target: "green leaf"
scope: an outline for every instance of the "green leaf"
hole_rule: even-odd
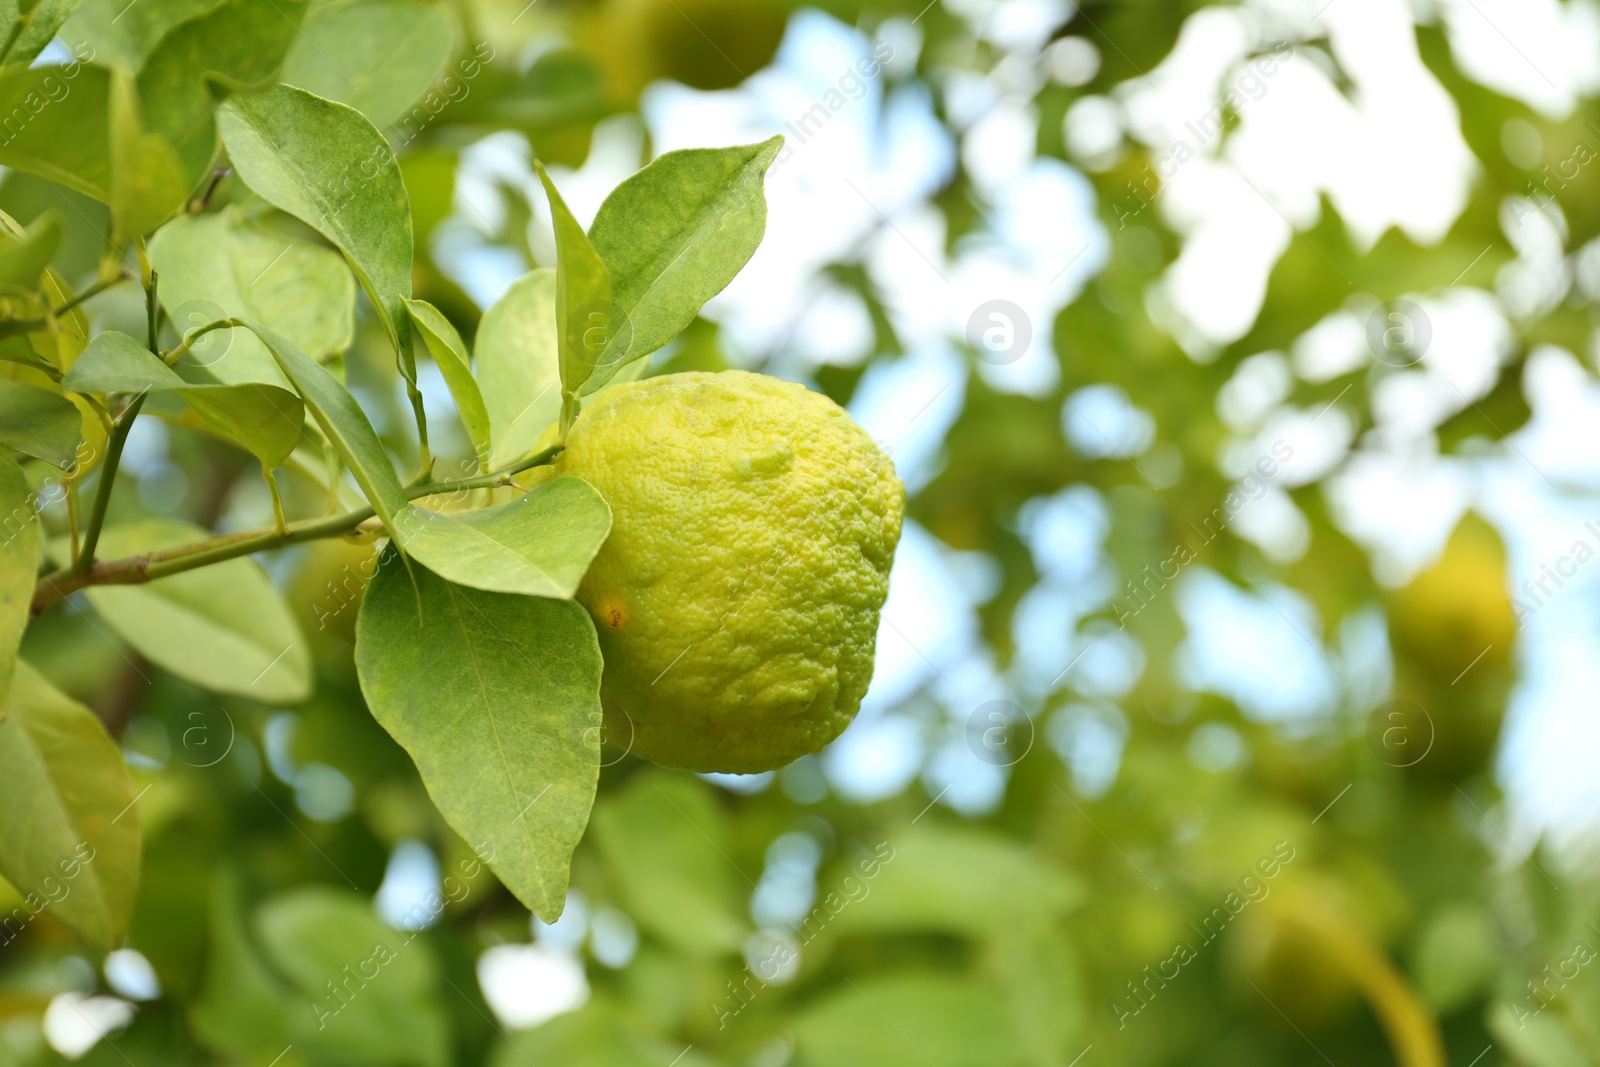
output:
[[[330,372],[300,351],[286,339],[262,325],[246,322],[247,326],[263,341],[362,490],[364,495],[390,534],[398,540],[395,517],[408,506],[408,500],[383,445],[356,400]]]
[[[473,375],[467,350],[454,326],[434,307],[425,301],[408,299],[406,305],[412,320],[424,339],[452,395],[464,428],[478,456],[480,465],[489,470],[491,461],[491,421],[478,384]]]
[[[710,794],[710,788],[696,778],[651,770],[633,776],[619,793],[609,795],[594,811],[594,839],[628,914],[645,928],[687,956],[702,957],[736,953],[751,930],[744,917],[743,899],[753,888],[752,879],[729,858],[731,843],[726,816]],[[626,739],[611,739],[623,747]]]
[[[870,1063],[878,1067],[923,1067],[936,1061],[941,1067],[1019,1067],[1026,1062],[1010,1026],[1004,1000],[990,984],[976,979],[934,974],[909,974],[853,979],[811,1002],[793,1021],[798,1067],[819,1067],[841,1063]],[[740,1003],[730,998],[735,1009]]]
[[[174,675],[210,691],[246,696],[265,703],[303,701],[312,691],[312,670],[308,647],[293,616],[261,566],[247,558],[239,558],[164,577],[142,585],[105,585],[88,588],[85,595],[107,624],[143,656]],[[150,519],[105,529],[96,552],[97,559],[122,558],[201,541],[211,536],[207,530],[174,520]],[[50,546],[51,556],[64,563],[66,544],[57,541]]]
[[[158,134],[145,132],[136,85],[128,72],[113,71],[110,89],[112,184],[111,202],[114,239],[123,240],[141,237],[158,226],[183,204],[193,181],[184,172],[183,164],[169,140]]]
[[[198,1041],[212,1050],[242,1061],[268,1062],[290,1043],[290,1011],[305,1012],[303,1004],[291,1004],[288,989],[268,968],[250,943],[239,901],[238,879],[225,870],[213,879],[208,916],[208,940],[204,975],[197,995],[189,1008],[189,1018]]]
[[[445,70],[456,44],[457,30],[444,5],[393,0],[361,0],[329,4],[313,9],[285,63],[280,80],[359,110],[381,130],[398,121]]]
[[[7,65],[31,63],[49,44],[77,7],[79,0],[38,0],[31,10],[22,16],[20,30],[4,54],[3,62]]]
[[[535,167],[549,200],[552,215],[557,255],[555,307],[561,380],[564,394],[575,397],[594,371],[603,350],[612,340],[612,284],[606,266],[565,204],[541,164],[536,162]]]
[[[38,514],[41,504],[31,489],[20,467],[11,458],[0,455],[0,522],[0,717],[4,717],[21,639],[30,619],[30,608],[39,571],[40,549]]]
[[[407,1064],[419,1067],[443,1067],[449,1059],[448,1031],[441,1003],[439,967],[426,941],[419,941],[416,934],[391,929],[375,913],[370,899],[342,890],[314,886],[274,898],[255,912],[253,927],[266,959],[310,1007],[289,1015],[296,1042],[335,1062],[367,1064]]]
[[[702,305],[726,286],[752,256],[764,235],[766,212],[763,176],[782,146],[782,136],[757,144],[718,149],[690,149],[667,153],[621,183],[604,201],[589,232],[590,241],[611,274],[614,328],[582,393],[588,394],[603,386],[619,366],[658,350],[692,322]]]
[[[173,144],[189,190],[208,174],[217,154],[217,127],[210,83],[219,82],[229,87],[250,86],[265,82],[275,74],[296,35],[308,5],[306,0],[225,0],[212,9],[174,25],[155,46],[136,78],[148,128]]]
[[[354,337],[355,280],[340,256],[327,248],[276,235],[252,223],[239,208],[230,207],[217,214],[179,217],[160,229],[149,242],[149,257],[160,278],[160,296],[180,332],[224,316],[246,318],[263,324],[289,340],[298,349],[319,358],[347,350]],[[289,384],[264,344],[247,332],[233,331],[221,355],[206,355],[199,360],[211,374],[226,383],[259,382],[284,386]]]
[[[262,92],[232,95],[218,110],[218,122],[232,162],[242,180],[263,199],[314,227],[343,251],[378,312],[399,355],[401,371],[408,381],[416,380],[405,300],[411,295],[412,231],[408,198],[395,157],[377,129],[355,109],[319,98],[301,89],[280,85]]]
[[[555,311],[555,284],[551,273],[537,270],[515,281],[505,294],[484,312],[476,337],[476,367],[493,437],[492,468],[504,467],[535,450],[542,436],[559,418],[561,394]]]
[[[62,234],[62,221],[59,212],[52,209],[40,215],[21,238],[13,238],[8,235],[0,239],[0,285],[31,289],[38,288],[41,275],[60,245]]]
[[[64,470],[73,464],[82,440],[82,415],[72,403],[60,394],[7,379],[0,379],[0,444],[44,461]]]
[[[108,98],[110,71],[76,62],[66,66],[14,69],[0,74],[0,164],[47,178],[103,202],[110,202],[111,174],[109,139]]]
[[[573,602],[478,591],[449,583],[420,567],[414,568],[415,590],[392,553],[387,553],[365,594],[357,624],[356,662],[362,690],[375,718],[410,753],[435,804],[458,834],[474,847],[517,898],[540,917],[552,922],[563,910],[571,855],[587,824],[598,781],[601,657],[588,612]]]
[[[11,684],[9,713],[0,722],[0,868],[0,873],[39,911],[47,902],[51,913],[80,932],[90,942],[106,951],[122,946],[133,906],[140,862],[140,836],[132,780],[118,748],[89,709],[58,692],[24,661],[18,661]]]
[[[176,24],[216,6],[220,0],[142,0],[132,5],[127,0],[83,0],[63,27],[62,35],[66,41],[80,42],[99,65],[137,71],[162,36]]]
[[[396,521],[407,553],[449,582],[482,590],[570,600],[611,527],[611,512],[597,491],[581,478],[565,477],[540,485],[517,499],[498,506],[445,514],[410,505]]]
[[[1032,850],[991,834],[962,829],[947,829],[926,823],[897,832],[892,848],[877,853],[870,884],[871,899],[852,904],[826,925],[830,935],[863,932],[894,934],[927,931],[989,938],[1015,928],[1042,929],[1052,926],[1085,896],[1080,885]],[[1001,911],[992,907],[993,886],[1001,883],[1015,892],[1011,904]],[[862,858],[844,855],[841,860],[854,865]]]
[[[304,407],[298,395],[277,387],[252,383],[234,385],[187,382],[133,337],[114,331],[98,333],[62,381],[66,387],[78,392],[139,393],[147,390],[176,392],[200,415],[262,461],[269,468],[282,464],[298,444],[304,422]]]

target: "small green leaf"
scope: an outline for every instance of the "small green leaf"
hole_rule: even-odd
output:
[[[473,375],[467,350],[454,326],[434,307],[425,301],[408,299],[406,305],[413,322],[423,337],[455,401],[459,416],[479,458],[480,465],[487,469],[491,461],[491,422],[480,388]]]
[[[30,619],[30,607],[39,571],[40,551],[38,516],[40,504],[19,466],[10,458],[0,454],[0,717],[4,717],[21,639]]]
[[[555,308],[555,283],[551,273],[537,270],[515,281],[505,294],[484,312],[476,337],[476,368],[493,436],[492,468],[503,467],[534,451],[545,431],[559,418],[561,391]]]
[[[588,612],[575,603],[474,590],[449,583],[421,567],[414,567],[415,590],[392,553],[387,553],[368,588],[357,621],[356,660],[361,686],[375,718],[411,755],[434,802],[453,828],[480,854],[515,896],[541,918],[552,922],[563,910],[571,855],[587,824],[598,780],[601,656]]]
[[[166,138],[176,151],[188,190],[207,177],[217,154],[217,124],[214,116],[211,83],[219,81],[231,87],[257,85],[273,77],[296,36],[307,7],[307,0],[225,0],[209,10],[174,25],[153,48],[136,78],[148,130]]]
[[[15,69],[0,73],[0,115],[13,117],[0,140],[0,164],[44,177],[101,201],[110,203],[111,173],[108,108],[110,71],[74,61],[71,65]]]
[[[218,123],[233,164],[244,183],[265,200],[311,225],[342,250],[372,300],[399,355],[401,371],[408,381],[416,380],[406,299],[411,295],[412,229],[408,198],[395,157],[377,129],[357,110],[284,84],[258,93],[234,94],[218,110]]]
[[[0,868],[0,873],[39,908],[48,902],[52,914],[75,928],[95,946],[108,950],[121,947],[133,906],[140,862],[140,834],[132,780],[118,748],[90,710],[58,692],[24,661],[18,661],[11,684],[9,713],[0,722]]]
[[[621,183],[603,202],[588,236],[611,274],[614,327],[593,373],[580,392],[586,395],[604,385],[619,366],[655,352],[690,324],[704,303],[723,289],[745,265],[764,236],[766,212],[762,178],[783,144],[781,135],[762,143],[721,149],[691,149],[667,153]]]
[[[106,623],[144,657],[173,674],[207,690],[250,697],[264,703],[302,701],[311,693],[312,677],[309,649],[291,612],[260,566],[248,558],[239,558],[157,579],[142,585],[107,585],[91,587],[85,595]],[[98,559],[122,558],[201,541],[211,536],[207,530],[174,520],[150,519],[104,530],[95,555]],[[51,556],[64,563],[66,544],[57,541],[50,546]]]
[[[744,916],[743,900],[751,878],[730,860],[731,841],[726,816],[711,796],[709,787],[693,777],[650,770],[632,777],[621,791],[608,795],[594,811],[594,839],[627,912],[649,931],[687,955],[701,958],[737,952],[750,930]],[[627,738],[612,738],[615,744],[626,748]]]
[[[16,65],[31,63],[50,43],[77,7],[79,0],[38,0],[34,7],[22,17],[20,30],[3,57],[3,64]]]
[[[149,391],[175,391],[200,415],[271,468],[282,464],[298,444],[304,420],[304,407],[298,395],[277,387],[253,383],[230,385],[187,382],[135,339],[114,330],[98,333],[62,381],[64,386],[77,392],[134,393]]]
[[[39,216],[21,238],[12,238],[8,235],[0,240],[0,285],[31,289],[38,288],[41,275],[60,245],[62,234],[61,215],[51,208]]]
[[[77,407],[59,393],[6,379],[0,379],[0,444],[65,470],[73,464],[82,440],[83,418]]]
[[[160,296],[169,313],[186,320],[173,323],[180,333],[226,315],[262,323],[286,338],[300,350],[318,358],[346,350],[354,337],[355,280],[340,256],[327,248],[277,235],[252,223],[237,207],[230,207],[217,214],[179,217],[160,229],[149,242],[149,257],[160,278]],[[226,383],[259,382],[283,386],[288,384],[264,344],[246,332],[233,331],[220,355],[206,355],[197,360],[214,376]]]
[[[395,516],[408,506],[408,500],[386,451],[356,400],[325,368],[311,359],[280,335],[262,325],[245,322],[247,326],[264,342],[353,476],[377,515],[392,536],[396,536]]]
[[[216,6],[220,0],[142,0],[132,5],[126,0],[83,0],[62,28],[62,36],[66,41],[81,42],[81,55],[90,55],[98,65],[137,71],[162,36],[176,24]]]
[[[597,491],[581,478],[563,477],[544,484],[510,502],[498,506],[446,514],[411,505],[396,520],[405,552],[450,582],[481,590],[565,599],[570,599],[610,530],[611,512]]]
[[[612,284],[605,265],[580,226],[567,208],[542,165],[536,162],[535,167],[549,200],[553,220],[557,257],[555,306],[562,387],[565,395],[575,397],[594,371],[603,350],[612,340]]]
[[[396,122],[418,101],[446,68],[456,44],[457,30],[444,5],[396,0],[359,0],[350,3],[328,4],[314,9],[306,20],[301,35],[287,57],[280,80],[361,111],[380,130]]]
[[[171,143],[159,134],[145,132],[136,85],[130,73],[113,71],[110,92],[112,183],[111,206],[115,239],[139,238],[158,226],[182,205],[193,182],[185,175],[183,165]]]

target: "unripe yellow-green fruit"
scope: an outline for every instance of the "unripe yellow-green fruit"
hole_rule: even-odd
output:
[[[757,374],[729,371],[669,375],[606,388],[583,410],[570,431],[565,452],[540,478],[577,474],[593,484],[613,510],[613,528],[577,593],[595,621],[605,662],[602,690],[609,742],[665,766],[694,770],[751,773],[775,768],[823,747],[848,727],[870,682],[877,627],[901,525],[904,490],[888,458],[836,403],[804,386]]]

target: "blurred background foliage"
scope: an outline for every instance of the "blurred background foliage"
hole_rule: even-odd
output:
[[[805,380],[847,406],[894,452],[912,493],[873,695],[856,726],[828,753],[752,779],[665,773],[612,748],[562,921],[534,922],[439,818],[407,757],[361,708],[349,643],[372,547],[320,542],[269,559],[316,651],[318,693],[292,709],[206,697],[107,638],[83,604],[30,629],[26,658],[102,716],[136,770],[146,847],[135,922],[124,951],[94,953],[46,913],[0,946],[0,1063],[352,1065],[1000,1065],[1373,1063],[1559,1066],[1600,1062],[1600,938],[1590,831],[1556,786],[1595,751],[1569,717],[1507,755],[1508,707],[1534,722],[1568,670],[1592,719],[1593,600],[1572,577],[1600,541],[1573,521],[1539,542],[1550,499],[1580,507],[1593,488],[1595,297],[1600,296],[1599,13],[1594,4],[1333,0],[1328,4],[1016,0],[828,0],[804,9],[776,0],[317,0],[277,11],[296,30],[280,78],[357,106],[385,130],[401,161],[414,219],[417,291],[471,337],[483,309],[520,273],[552,263],[547,214],[527,164],[544,159],[579,213],[659,150],[787,133],[794,156],[773,169],[768,245],[742,279],[649,372],[745,367]],[[115,508],[236,528],[271,516],[252,464],[205,448],[192,429],[156,427],[130,441]],[[97,63],[137,68],[215,0],[84,0],[41,63],[88,43]],[[0,207],[25,225],[53,210],[67,233],[53,267],[74,286],[93,279],[108,223],[105,207],[42,178],[6,173]],[[403,392],[372,309],[360,304],[344,371],[398,457],[414,456]],[[262,230],[318,239],[252,199],[223,169],[209,197]],[[95,327],[138,330],[144,311],[131,286],[91,304]],[[1010,300],[1023,352],[983,340],[990,300]]]

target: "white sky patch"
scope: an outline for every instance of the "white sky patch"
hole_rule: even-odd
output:
[[[1552,120],[1567,118],[1581,96],[1600,90],[1600,8],[1591,0],[1573,0],[1563,4],[1553,0],[1441,0],[1443,20],[1454,57],[1464,72],[1484,85],[1522,101]]]
[[[581,1007],[588,999],[589,987],[582,963],[568,951],[534,944],[502,944],[487,949],[478,957],[477,974],[486,1001],[502,1025],[514,1029],[533,1028],[555,1016]]]
[[[1320,717],[1339,705],[1345,682],[1325,658],[1315,612],[1302,595],[1277,585],[1262,587],[1260,595],[1248,587],[1238,588],[1208,569],[1196,568],[1186,571],[1177,584],[1178,609],[1187,633],[1176,657],[1179,675],[1194,689],[1215,691],[1238,704],[1245,713],[1263,721],[1289,723]]]
[[[49,1002],[43,1018],[43,1030],[46,1041],[53,1049],[68,1059],[78,1059],[109,1034],[126,1026],[132,1021],[136,1010],[134,1005],[120,998],[100,995],[92,996],[74,991],[58,995]]]

